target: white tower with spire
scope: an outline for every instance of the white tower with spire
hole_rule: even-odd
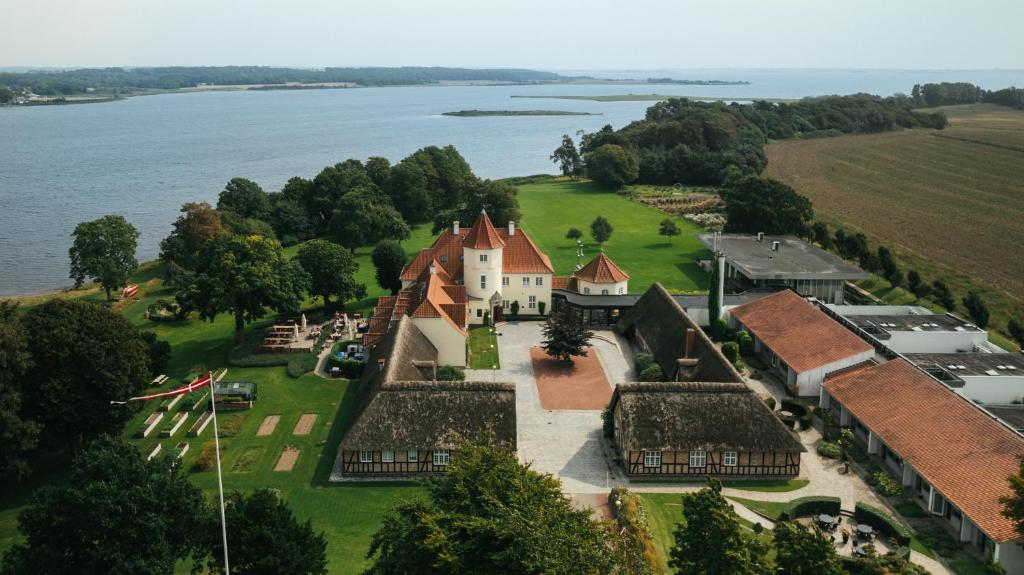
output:
[[[480,215],[469,233],[463,241],[463,276],[469,301],[470,323],[481,323],[484,312],[492,313],[490,307],[493,296],[502,290],[503,249],[505,245],[486,212],[482,210]],[[500,295],[496,299],[500,302]]]

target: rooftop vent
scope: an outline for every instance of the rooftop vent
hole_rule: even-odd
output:
[[[764,232],[758,232],[757,235],[757,241],[759,242],[763,242],[764,236]]]
[[[455,235],[459,235],[460,231],[460,222],[458,221],[454,221],[452,227],[454,236]]]
[[[772,251],[774,251],[778,252],[781,244],[781,242],[777,240],[773,240],[775,241],[772,241],[772,248],[771,246]]]

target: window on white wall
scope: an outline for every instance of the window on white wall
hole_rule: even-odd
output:
[[[651,468],[656,468],[661,467],[661,463],[662,455],[660,451],[644,451],[643,453],[644,467]]]
[[[535,285],[538,286],[544,286],[543,279],[545,279],[541,276],[539,276],[535,278]]]
[[[528,277],[523,277],[522,280],[522,286],[525,287],[529,287],[530,285],[530,278]]]
[[[440,450],[435,450],[433,453],[433,465],[438,466],[448,466],[450,459],[449,450],[444,449]]]
[[[480,254],[479,257],[479,261],[482,262],[487,262],[488,260],[488,254]]]
[[[480,288],[482,289],[486,289],[486,275],[481,275],[480,278]]]
[[[604,295],[609,295],[609,290],[603,288],[601,294]]]
[[[418,450],[414,449],[408,449],[407,452],[407,462],[418,462]]]
[[[702,450],[697,450],[695,451],[691,451],[689,455],[689,467],[694,468],[701,468],[706,467],[706,452]]]
[[[361,450],[359,455],[361,463],[373,463],[373,452],[369,450]]]
[[[509,307],[509,301],[507,300],[502,300],[502,308],[507,310]]]
[[[531,309],[535,309],[537,306],[537,298],[538,297],[530,295],[528,301],[528,308]]]
[[[394,463],[394,450],[383,450],[382,453],[382,462],[387,463]]]
[[[479,307],[476,311],[476,316],[478,317],[482,317],[483,314],[483,310],[480,308]]]
[[[590,288],[588,287],[584,287],[584,293],[585,295],[589,295],[590,293]]]
[[[723,459],[723,466],[733,467],[737,466],[738,458],[737,452],[733,451],[725,451]]]
[[[508,287],[510,284],[510,278],[507,276],[503,276],[502,279],[502,286]]]
[[[618,294],[622,294],[624,293],[624,289],[623,287],[619,287],[618,290]]]

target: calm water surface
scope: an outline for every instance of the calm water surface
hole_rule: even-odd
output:
[[[174,94],[142,97],[104,104],[0,109],[0,296],[67,287],[69,237],[76,223],[111,213],[122,214],[140,230],[139,260],[154,259],[183,201],[214,201],[228,179],[241,175],[257,181],[268,191],[277,190],[291,176],[313,177],[322,167],[353,157],[383,156],[395,161],[425,145],[455,145],[481,177],[494,178],[556,171],[548,156],[563,134],[597,130],[606,123],[618,127],[641,117],[651,102],[599,102],[564,100],[512,99],[510,95],[662,94],[737,97],[790,97],[863,91],[884,94],[909,91],[912,84],[935,81],[970,81],[992,88],[1024,84],[1023,71],[928,71],[701,70],[683,71],[585,73],[607,77],[663,77],[748,80],[751,86],[601,85],[369,88],[365,89]],[[461,118],[440,116],[443,112],[463,109],[553,109],[601,113],[597,116],[498,117]]]

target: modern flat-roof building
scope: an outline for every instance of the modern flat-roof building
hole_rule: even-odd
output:
[[[1024,356],[1020,353],[916,353],[905,355],[908,360],[931,375],[962,396],[974,402],[982,404],[1008,404],[1024,401]]]
[[[822,380],[829,374],[871,359],[876,354],[873,347],[792,290],[784,290],[730,310],[728,314],[736,327],[747,330],[753,338],[753,351],[776,371],[790,392],[800,396],[818,396]]]
[[[829,305],[829,309],[838,314],[878,343],[897,353],[949,353],[983,351],[1005,351],[989,345],[987,332],[973,324],[950,313],[938,314],[920,306]]]
[[[742,292],[753,288],[774,287],[789,287],[804,296],[811,296],[828,303],[843,303],[845,283],[870,277],[863,270],[820,248],[793,236],[772,236],[761,234],[718,234],[716,243],[716,234],[704,234],[697,237],[710,249],[718,249],[724,260],[724,279],[726,292]]]
[[[1013,521],[1003,516],[1000,498],[1012,494],[1007,478],[1019,471],[1020,457],[1024,456],[1024,437],[902,358],[897,358],[880,364],[855,368],[829,378],[823,383],[819,406],[839,413],[840,424],[853,429],[855,441],[866,446],[867,452],[879,458],[883,466],[917,497],[930,514],[944,518],[959,540],[987,553],[1009,573],[1024,573],[1024,552],[1018,543],[1020,536]]]

